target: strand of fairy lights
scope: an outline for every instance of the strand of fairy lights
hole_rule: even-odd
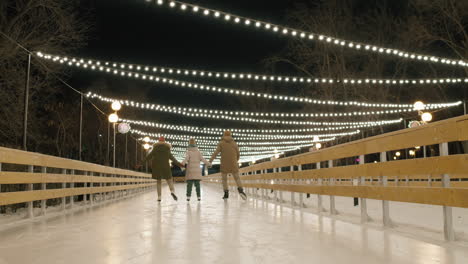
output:
[[[122,100],[105,97],[95,93],[89,92],[85,95],[92,99],[97,99],[101,101],[110,103],[116,101],[117,101],[126,106],[148,110],[172,113],[179,113],[190,116],[196,116],[196,114],[209,115],[218,115],[230,116],[226,118],[231,121],[234,116],[243,116],[250,117],[248,116],[263,117],[282,117],[286,118],[291,117],[303,118],[318,117],[339,117],[362,116],[392,114],[405,113],[417,111],[414,108],[388,110],[343,112],[321,113],[302,113],[272,112],[265,112],[233,111],[210,109],[191,107],[184,107],[170,106],[151,103],[136,102],[127,100]],[[455,106],[459,105],[459,101],[455,103],[435,104],[424,105],[424,109],[435,109]]]
[[[390,55],[411,60],[426,62],[438,63],[448,65],[452,65],[464,67],[468,67],[468,62],[461,60],[444,58],[437,56],[425,55],[401,50],[382,47],[358,42],[350,41],[328,36],[322,34],[312,33],[300,30],[265,22],[263,21],[236,15],[208,8],[198,6],[177,1],[171,1],[157,0],[157,5],[162,5],[167,4],[172,10],[177,8],[184,12],[190,10],[195,14],[206,17],[212,17],[212,18],[235,24],[243,25],[246,27],[253,27],[275,33],[280,35],[307,40],[316,41],[325,44],[338,46],[355,50],[365,51],[377,54],[381,54]]]
[[[301,103],[325,105],[352,106],[378,108],[412,108],[412,104],[398,104],[376,103],[370,103],[351,101],[344,101],[322,100],[314,99],[303,97],[269,94],[271,93],[260,93],[237,89],[213,86],[184,81],[139,73],[125,70],[114,69],[109,67],[90,65],[86,62],[82,63],[77,61],[70,60],[66,57],[54,57],[37,52],[37,55],[42,58],[63,64],[79,67],[86,69],[96,70],[117,76],[126,77],[150,81],[162,83],[179,87],[226,94],[234,96],[239,96],[255,98],[260,98],[268,100],[283,101],[287,101]],[[445,107],[446,104],[432,104],[441,107]],[[457,106],[462,102],[456,102]]]
[[[237,142],[240,149],[244,151],[280,151],[286,149],[291,149],[293,148],[298,149],[311,146],[317,143],[323,143],[333,141],[335,140],[335,136],[331,138],[327,138],[319,139],[311,141],[304,141],[299,144],[294,144],[288,145],[284,144],[281,146],[272,145],[268,146],[261,146],[257,145],[251,146],[250,144],[246,144],[242,142]],[[214,142],[210,144],[204,144],[197,140],[197,146],[199,149],[210,150],[215,150],[219,142]],[[172,141],[172,146],[175,147],[187,149],[188,145],[185,141],[181,143],[176,140],[170,140],[169,143]],[[139,138],[139,140],[149,143],[153,143],[154,144],[160,142],[156,139],[151,138],[147,141],[144,141],[144,138]]]
[[[233,116],[244,116],[267,117],[282,117],[286,118],[291,117],[303,118],[318,117],[339,117],[364,116],[390,114],[404,113],[416,111],[415,107],[406,109],[385,110],[371,111],[336,112],[330,113],[307,113],[267,112],[232,111],[209,109],[190,107],[185,107],[169,106],[151,103],[136,102],[127,100],[123,100],[105,97],[95,93],[89,92],[85,95],[92,99],[97,99],[101,101],[110,103],[116,101],[117,101],[126,106],[148,110],[172,113],[179,113],[190,116],[196,116],[196,114],[208,115],[209,114],[218,114],[228,116],[227,120],[233,120]],[[454,102],[456,103],[434,104],[423,105],[424,109],[434,109],[458,106],[462,102]]]
[[[252,133],[259,133],[262,135],[273,133],[281,134],[290,133],[300,133],[317,131],[312,128],[296,129],[249,129],[227,128],[220,128],[200,127],[181,125],[176,125],[164,124],[147,121],[142,121],[126,119],[121,119],[118,121],[126,123],[158,128],[162,129],[198,133],[218,135],[223,132],[227,130],[235,133],[239,135],[250,136],[258,136],[258,134],[249,134]],[[345,122],[341,123],[332,123],[334,122],[321,123],[324,125],[347,125],[351,124],[362,125],[371,125],[375,126],[389,124],[399,123],[402,121],[399,119],[397,120],[389,120],[374,122],[349,122],[349,124]]]
[[[321,126],[326,126],[324,127],[320,127],[297,129],[287,129],[281,130],[277,129],[277,131],[282,131],[282,133],[291,133],[292,131],[299,132],[331,131],[350,129],[371,127],[387,125],[401,123],[403,119],[397,119],[395,120],[385,120],[373,122],[369,121],[365,122],[314,122],[286,121],[280,124],[306,125]],[[122,122],[144,126],[158,128],[191,132],[196,132],[208,134],[218,134],[224,129],[218,128],[214,131],[207,130],[198,130],[198,127],[192,127],[173,125],[161,124],[152,122],[131,120],[127,119],[120,119],[121,123]],[[256,130],[257,132],[261,132],[263,130]],[[242,131],[241,134],[246,135]],[[272,122],[278,122],[273,120]]]
[[[303,141],[295,141],[273,142],[243,142],[241,141],[237,142],[238,146],[241,148],[249,150],[249,149],[253,148],[257,150],[278,149],[278,150],[286,148],[290,148],[291,146],[298,147],[309,146],[312,142],[309,140],[305,140]],[[197,140],[197,146],[205,148],[210,147],[216,147],[220,141],[209,141]],[[330,138],[314,139],[312,143],[321,143],[333,141],[337,138],[335,137],[328,137]],[[187,147],[189,142],[181,140],[171,140],[173,145]],[[147,142],[144,138],[139,137],[138,140],[149,143],[156,143],[159,141],[155,138],[150,138]],[[275,142],[277,144],[271,144]]]
[[[266,146],[293,146],[307,144],[311,142],[311,140],[298,140],[296,141],[286,141],[276,142],[266,141],[262,142],[242,141],[237,141],[239,146],[261,146],[259,147]],[[219,144],[219,140],[216,141],[212,140],[202,140],[196,139],[197,145],[211,146]],[[326,137],[328,138],[317,139],[313,139],[313,142],[326,142],[336,140],[337,137]],[[188,146],[188,140],[172,139],[170,140],[178,143],[175,144]],[[149,137],[148,143],[158,143],[158,139]],[[145,140],[144,136],[137,139],[143,141]],[[195,138],[197,137],[192,137]]]
[[[270,135],[266,134],[264,135],[238,136],[234,133],[233,138],[238,141],[249,141],[270,140],[293,140],[298,139],[305,140],[307,139],[312,140],[316,137],[329,137],[350,136],[355,135],[360,133],[360,130],[352,130],[352,131],[336,133],[316,134],[296,135],[298,134],[288,135]],[[192,138],[196,138],[198,140],[204,140],[220,142],[221,136],[200,136],[186,135],[166,133],[155,133],[147,132],[135,129],[132,129],[131,132],[140,136],[147,136],[157,138],[161,136],[173,140],[182,140],[187,141]]]
[[[265,74],[244,73],[240,73],[213,71],[198,70],[156,66],[143,65],[141,64],[101,61],[94,59],[74,57],[68,57],[68,58],[79,62],[85,64],[97,66],[102,65],[116,69],[127,69],[132,71],[145,72],[150,72],[162,74],[188,76],[205,78],[241,80],[265,81],[291,83],[313,83],[330,84],[339,83],[352,85],[377,84],[386,84],[390,85],[405,84],[445,84],[468,83],[468,78],[434,78],[404,79],[382,79],[366,78],[362,79],[356,78],[347,78],[343,79],[329,78],[314,78],[299,76],[263,75]],[[46,54],[52,58],[65,58],[52,54]]]

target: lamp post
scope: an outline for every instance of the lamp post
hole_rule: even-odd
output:
[[[114,113],[110,114],[109,117],[109,122],[113,124],[113,167],[115,167],[116,159],[115,160],[116,144],[116,131],[115,126],[119,119],[117,112],[121,109],[121,105],[120,102],[116,101],[113,101],[111,105],[112,110],[114,110]]]
[[[144,140],[144,142],[147,142],[143,145],[144,151],[145,149],[147,153],[151,147],[149,143],[148,144],[149,140],[149,137],[145,137]],[[145,172],[148,173],[148,162],[145,162]]]
[[[118,120],[118,115],[115,113],[113,113],[109,115],[109,122],[113,124],[113,167],[115,167],[115,153],[116,145],[115,147],[116,141],[116,136],[115,125]]]

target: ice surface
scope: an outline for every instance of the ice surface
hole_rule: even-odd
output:
[[[203,184],[203,195],[201,204],[192,198],[190,204],[185,201],[185,184],[175,184],[180,201],[174,202],[165,189],[162,204],[157,204],[155,192],[145,193],[134,197],[52,218],[37,220],[0,232],[0,263],[93,263],[108,264],[128,263],[132,264],[147,263],[273,263],[349,263],[412,263],[468,263],[468,248],[452,243],[423,240],[389,229],[357,224],[326,216],[317,215],[310,212],[258,199],[241,200],[234,193],[227,202],[221,200],[221,189],[218,185]],[[284,193],[285,198],[290,194]]]

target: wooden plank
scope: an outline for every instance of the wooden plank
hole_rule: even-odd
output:
[[[0,147],[0,163],[16,164],[25,165],[29,165],[53,168],[60,168],[77,170],[84,171],[90,171],[98,173],[113,174],[140,177],[151,178],[151,174],[137,172],[115,168],[108,167],[96,164],[79,161],[51,156],[38,153],[30,152],[8,148]]]
[[[440,178],[440,175],[445,174],[453,175],[452,178],[468,178],[468,154],[459,154],[461,155],[440,156],[427,158],[400,160],[380,163],[371,163],[320,169],[296,171],[292,172],[262,174],[241,176],[242,179],[250,180],[257,179],[313,179],[324,178],[347,179],[362,177],[377,177],[381,176],[394,177],[407,177],[411,179],[427,179],[430,174],[433,179]],[[214,175],[211,177],[218,177]]]
[[[253,188],[257,188],[278,190],[292,192],[304,193],[350,197],[355,197],[380,200],[426,204],[431,205],[436,205],[457,207],[468,208],[468,188],[457,188],[419,187],[392,187],[370,186],[338,186],[304,185],[291,185],[269,184],[244,184],[244,187]]]
[[[121,185],[116,186],[100,187],[74,188],[58,189],[38,190],[32,191],[12,192],[0,193],[0,205],[4,205],[28,202],[39,200],[44,200],[78,195],[98,193],[115,191],[122,190],[127,190],[134,189],[142,187],[146,187],[155,185],[157,183],[151,183],[149,184]]]
[[[134,183],[152,181],[152,179],[145,178],[143,179],[139,178],[101,177],[95,176],[75,175],[71,175],[44,173],[13,172],[0,172],[0,184],[20,184],[43,183],[80,183],[93,182],[97,183],[104,182],[118,182],[122,183],[129,182],[136,182]]]
[[[436,122],[415,128],[405,129],[360,140],[323,149],[318,151],[302,154],[287,158],[262,163],[240,169],[240,172],[250,172],[250,171],[295,165],[307,164],[362,155],[402,149],[418,146],[437,144],[447,142],[468,140],[468,115],[461,116]]]

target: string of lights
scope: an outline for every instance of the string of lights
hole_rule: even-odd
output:
[[[296,141],[265,141],[261,142],[243,141],[237,141],[239,146],[260,146],[258,147],[267,146],[292,146],[308,144],[312,141],[310,140],[298,140]],[[219,141],[207,140],[200,140],[196,139],[197,145],[210,146],[218,145]],[[327,137],[321,139],[317,137],[312,140],[314,142],[327,142],[336,140],[337,137]],[[188,140],[172,139],[171,137],[170,141],[174,142],[180,146],[188,146]],[[152,138],[148,137],[147,142],[150,143],[155,143],[159,141],[155,138]],[[137,139],[140,141],[146,142],[144,136]],[[193,138],[197,138],[196,136],[192,136]]]
[[[218,135],[223,132],[227,130],[243,136],[256,136],[260,135],[271,134],[271,133],[284,135],[286,133],[295,133],[314,132],[315,130],[310,128],[300,129],[249,129],[227,128],[222,128],[200,127],[181,125],[164,124],[147,121],[141,121],[126,119],[119,119],[120,122],[158,128],[162,129],[198,133]],[[355,123],[353,124],[359,125],[362,123],[364,125],[378,125],[395,123],[399,123],[401,120],[387,120],[382,122],[367,122]],[[346,122],[342,123],[337,123],[329,122],[322,125],[348,125]],[[260,133],[258,134],[249,134],[251,133]],[[353,122],[349,122],[352,124]]]
[[[242,116],[268,117],[283,118],[295,117],[300,118],[323,117],[338,117],[361,116],[365,116],[391,114],[406,113],[419,111],[414,108],[370,111],[337,112],[327,113],[301,113],[261,112],[235,111],[231,111],[188,107],[170,106],[157,104],[131,101],[105,97],[95,93],[89,92],[86,94],[86,98],[97,99],[103,102],[111,103],[116,101],[126,106],[136,108],[147,110],[177,114],[195,117],[204,117],[213,116],[217,119],[221,118],[229,120],[239,121],[241,119],[234,119],[235,117]],[[453,103],[424,105],[423,104],[423,109],[433,109],[457,106],[462,102]],[[263,122],[259,121],[259,123],[266,123],[266,121]]]
[[[114,69],[109,67],[90,65],[86,62],[81,63],[81,62],[65,57],[53,57],[49,55],[45,55],[41,52],[37,52],[38,57],[55,62],[63,64],[102,72],[118,76],[151,81],[188,89],[192,89],[225,94],[234,96],[238,96],[254,98],[259,98],[267,100],[284,101],[311,104],[325,105],[350,106],[377,108],[412,108],[414,105],[408,104],[369,103],[365,102],[347,101],[322,100],[303,97],[292,96],[253,92],[244,90],[207,85],[173,79],[151,75],[143,74],[131,71]],[[448,104],[428,104],[427,107],[435,107],[437,108],[444,107]],[[454,104],[458,105],[462,102],[458,102],[454,103],[449,103],[449,105]]]
[[[102,61],[94,59],[75,57],[68,57],[68,59],[79,63],[97,66],[102,65],[115,69],[121,69],[145,73],[154,73],[172,75],[188,76],[202,78],[238,80],[267,81],[271,82],[296,83],[336,84],[337,83],[349,85],[381,84],[390,85],[417,84],[447,84],[468,83],[468,78],[430,78],[408,79],[398,79],[352,78],[339,79],[333,78],[313,78],[300,76],[269,75],[250,73],[241,73],[187,69],[145,65],[132,63],[112,62]],[[46,54],[58,60],[65,58],[60,56],[51,54]]]
[[[97,99],[103,102],[107,102],[109,103],[117,101],[123,105],[130,107],[148,110],[184,115],[194,117],[208,117],[208,115],[215,116],[210,118],[220,119],[222,114],[223,119],[239,121],[239,119],[233,119],[236,117],[241,116],[250,117],[248,116],[262,117],[287,118],[294,117],[298,118],[327,117],[336,117],[367,116],[376,115],[393,114],[413,112],[418,112],[415,108],[400,109],[384,110],[362,111],[338,112],[310,113],[298,113],[276,112],[265,112],[233,111],[210,109],[191,107],[186,107],[170,106],[151,103],[137,102],[105,97],[96,93],[88,92],[85,97],[92,99]],[[423,109],[434,109],[458,106],[462,102],[456,102],[454,103],[436,104],[422,105]],[[266,122],[258,122],[262,124]]]
[[[315,41],[328,45],[332,45],[355,50],[378,54],[383,54],[410,60],[443,64],[464,67],[468,67],[468,62],[461,60],[444,58],[430,55],[426,55],[389,48],[363,43],[345,40],[321,34],[313,33],[308,32],[259,20],[236,15],[229,13],[182,2],[170,0],[156,0],[157,6],[167,6],[173,10],[177,9],[183,12],[191,11],[192,14],[196,14],[200,16],[213,18],[219,21],[223,21],[248,28],[253,28],[262,29],[279,35],[306,40]]]
[[[280,133],[282,134],[287,133],[310,132],[323,131],[334,131],[339,130],[359,128],[379,126],[401,123],[403,119],[398,119],[394,120],[384,120],[372,122],[373,121],[359,122],[313,122],[307,123],[307,125],[322,126],[326,127],[303,128],[299,129],[278,129],[274,130],[252,129],[249,130],[259,133],[271,133],[273,132],[265,132],[268,131],[277,131],[273,133]],[[218,134],[227,129],[217,128],[213,128],[213,129],[196,127],[162,124],[153,122],[143,121],[124,119],[120,119],[121,122],[143,126],[165,129],[182,131],[189,132],[195,132],[207,134]],[[250,135],[244,132],[240,132],[238,128],[231,130],[246,136]],[[300,124],[300,121],[295,121],[294,125]],[[292,121],[285,121],[288,122],[294,122]]]
[[[247,148],[249,149],[254,147],[256,149],[276,149],[289,148],[292,146],[296,147],[309,146],[312,142],[309,140],[303,140],[299,141],[292,141],[270,142],[252,142],[238,141],[237,143],[240,148]],[[216,147],[220,141],[215,141],[197,140],[197,147]],[[320,142],[321,143],[333,141],[337,138],[335,137],[328,137],[326,138],[315,138],[311,141],[314,143]],[[172,144],[177,146],[186,147],[188,146],[188,142],[183,140],[171,139]],[[137,139],[147,143],[156,143],[159,141],[155,138],[151,138],[147,139],[141,137]]]
[[[304,135],[298,134],[284,135],[280,134],[276,135],[261,134],[245,136],[243,135],[239,136],[235,133],[233,133],[233,138],[237,141],[255,141],[257,142],[263,140],[267,141],[270,140],[290,140],[288,141],[297,140],[314,140],[314,138],[350,136],[355,135],[360,133],[360,130],[353,130],[344,132],[337,133],[315,134],[308,134]],[[169,140],[180,140],[187,141],[192,138],[196,138],[198,140],[203,140],[210,141],[218,143],[222,136],[198,136],[183,134],[161,133],[156,133],[143,131],[136,129],[132,129],[131,133],[141,136],[145,137],[146,136],[156,138],[162,136]]]

